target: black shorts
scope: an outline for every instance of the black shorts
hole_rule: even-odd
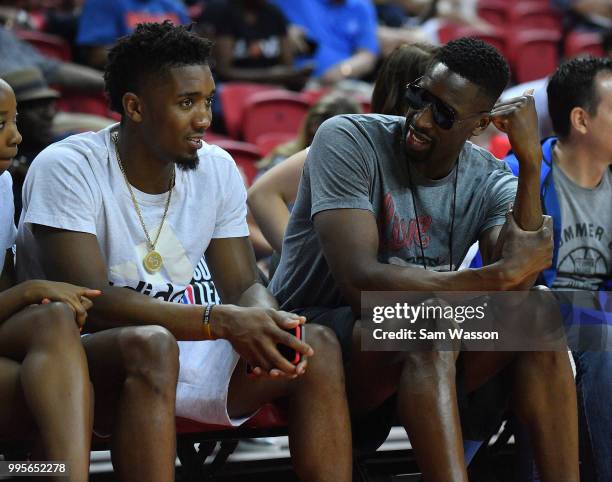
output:
[[[506,370],[502,370],[499,374],[471,393],[465,393],[463,358],[460,354],[457,360],[456,380],[458,404],[464,440],[485,440],[496,433],[508,408],[510,389]],[[345,368],[350,368],[352,352],[352,335],[355,318],[350,307],[329,308],[313,307],[292,311],[307,318],[307,323],[314,323],[329,327],[335,332],[340,344]],[[395,395],[371,413],[353,422],[354,439],[357,445],[375,449],[384,442],[392,426],[396,423]]]

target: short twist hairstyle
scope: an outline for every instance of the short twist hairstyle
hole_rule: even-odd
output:
[[[549,113],[554,131],[562,140],[569,136],[571,127],[570,114],[575,107],[580,107],[584,109],[591,115],[595,115],[600,101],[595,82],[596,76],[601,72],[612,73],[612,60],[605,58],[588,57],[580,57],[569,60],[561,64],[550,79],[547,88]]]
[[[443,63],[453,72],[475,84],[481,88],[493,101],[497,100],[508,83],[510,76],[510,72],[507,62],[498,50],[491,45],[481,40],[469,37],[464,37],[452,41],[441,47],[435,55],[435,61]]]
[[[150,79],[165,74],[171,67],[208,64],[212,44],[209,40],[202,38],[191,32],[184,26],[175,26],[169,20],[162,23],[144,23],[138,25],[132,34],[120,38],[114,47],[110,49],[104,75],[105,89],[109,99],[111,109],[123,115],[122,97],[127,92],[133,92],[138,93],[144,82]]]

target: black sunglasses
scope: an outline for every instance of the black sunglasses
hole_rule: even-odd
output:
[[[433,118],[437,125],[444,130],[448,130],[452,128],[455,123],[462,122],[472,117],[490,112],[486,111],[481,111],[467,116],[462,119],[458,119],[455,110],[417,83],[422,79],[420,78],[415,81],[407,85],[405,97],[409,107],[418,111],[425,109],[427,106],[431,106]]]

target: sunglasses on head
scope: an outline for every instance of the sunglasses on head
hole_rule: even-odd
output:
[[[409,107],[418,111],[424,110],[427,106],[431,106],[433,118],[437,125],[444,130],[448,130],[452,128],[455,123],[463,122],[469,118],[489,112],[483,111],[469,115],[462,119],[458,119],[455,110],[417,83],[422,79],[420,78],[415,81],[407,85],[405,97]]]

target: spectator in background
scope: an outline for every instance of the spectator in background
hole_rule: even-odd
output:
[[[248,193],[248,201],[251,214],[267,240],[277,253],[281,253],[284,234],[289,220],[289,206],[293,204],[297,195],[299,183],[308,150],[304,148],[279,164],[271,157],[269,163],[279,165],[274,166],[253,184]],[[385,61],[380,68],[372,96],[371,108],[373,113],[392,115],[404,115],[408,109],[405,93],[406,85],[424,74],[432,60],[432,55],[438,47],[425,44],[399,46]],[[298,145],[293,144],[288,153]],[[309,146],[313,138],[305,146]]]
[[[235,0],[227,3],[219,3],[207,6],[200,21],[205,27],[199,28],[204,32],[213,32],[215,41],[214,56],[216,63],[216,73],[220,81],[246,81],[277,84],[296,90],[301,90],[312,73],[312,67],[307,65],[297,68],[293,66],[293,55],[287,32],[287,21],[280,9],[265,0]]]
[[[608,0],[551,0],[552,5],[566,13],[568,22],[574,27],[590,29],[605,29],[612,28],[612,3]]]
[[[88,67],[45,57],[25,41],[20,40],[13,32],[0,25],[0,75],[17,70],[32,67],[40,69],[48,83],[67,89],[82,92],[101,92],[104,86],[102,73]]]
[[[547,88],[549,110],[554,130],[558,137],[547,139],[542,146],[543,157],[542,164],[541,189],[542,204],[547,214],[553,216],[554,230],[554,245],[553,266],[542,273],[542,281],[553,290],[580,290],[593,293],[590,304],[585,303],[586,297],[580,296],[581,305],[572,309],[574,324],[586,323],[587,342],[592,342],[589,331],[595,328],[598,337],[596,346],[585,347],[580,339],[572,348],[577,370],[576,379],[578,395],[582,482],[608,482],[612,480],[612,359],[612,309],[598,293],[612,290],[612,143],[609,138],[612,127],[612,60],[586,57],[569,60],[560,66],[551,78]],[[506,159],[516,175],[520,172],[516,156],[512,155]]]
[[[15,71],[4,74],[4,80],[12,87],[19,105],[18,127],[24,138],[17,156],[13,159],[10,169],[13,179],[13,186],[15,206],[15,223],[19,219],[22,201],[21,197],[22,187],[30,163],[42,150],[53,142],[65,137],[71,133],[90,130],[96,131],[105,127],[112,123],[111,119],[88,114],[67,112],[58,112],[56,102],[60,95],[56,90],[49,88],[40,71],[34,67]]]
[[[117,39],[132,32],[138,23],[153,22],[172,21],[175,25],[189,23],[189,18],[185,6],[181,0],[85,0],[80,18],[77,39],[77,45],[84,47],[86,63],[94,68],[103,70],[106,62],[108,49],[114,44]]]
[[[299,60],[303,66],[305,62],[314,62],[314,74],[323,84],[334,84],[344,79],[353,78],[359,79],[371,73],[375,66],[379,53],[379,48],[376,31],[377,27],[376,11],[369,0],[273,0],[292,24],[298,26],[314,52],[302,56]]]

